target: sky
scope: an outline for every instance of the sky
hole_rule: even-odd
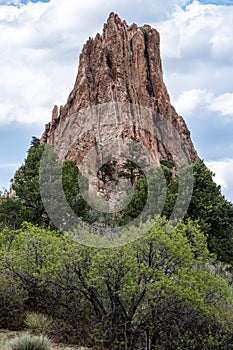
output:
[[[233,12],[233,0],[97,0],[87,0],[83,1],[73,0],[54,0],[34,1],[24,0],[0,0],[0,150],[0,190],[8,188],[15,171],[24,161],[33,135],[40,137],[45,123],[51,120],[51,112],[54,105],[64,105],[73,87],[77,72],[79,53],[86,40],[102,30],[110,12],[114,11],[129,24],[134,22],[139,25],[150,24],[160,32],[161,40],[161,51],[165,81],[173,104],[179,114],[183,116],[191,132],[191,136],[199,155],[215,174],[215,181],[222,185],[222,191],[227,199],[233,201],[233,28],[232,24]]]

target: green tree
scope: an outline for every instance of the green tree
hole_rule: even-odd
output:
[[[195,182],[191,202],[186,216],[194,220],[198,220],[202,231],[208,236],[208,245],[211,252],[214,252],[219,260],[228,263],[233,263],[233,205],[222,196],[220,187],[213,180],[213,174],[205,165],[202,161],[193,164],[193,173]]]
[[[44,150],[44,145],[39,145],[41,146],[32,147],[29,149],[27,157],[24,164],[16,171],[14,178],[13,188],[15,191],[17,196],[26,207],[27,211],[27,216],[28,221],[35,223],[42,224],[48,224],[49,221],[42,202],[40,193],[39,180],[39,174],[40,160]]]
[[[194,180],[191,200],[185,217],[185,221],[191,218],[193,221],[197,220],[202,231],[207,236],[208,246],[211,252],[216,253],[218,260],[232,264],[233,260],[233,244],[232,240],[233,234],[233,204],[227,201],[221,193],[221,187],[214,182],[214,175],[206,166],[203,161],[199,161],[192,164],[193,170],[193,180]],[[166,201],[163,210],[162,215],[169,219],[177,199],[177,197],[179,186],[179,175],[172,164],[162,160],[161,165],[166,181],[167,192],[166,195]]]
[[[35,136],[33,136],[31,142],[31,147],[29,148],[38,147],[40,146],[40,139]]]
[[[45,150],[46,145],[42,144],[43,145],[38,144],[38,139],[34,137],[26,159],[24,163],[16,172],[13,183],[13,188],[16,193],[16,197],[8,200],[0,202],[0,219],[3,224],[14,221],[16,224],[15,228],[19,228],[21,223],[24,221],[32,222],[32,223],[47,227],[49,226],[54,227],[47,213],[41,197],[42,190],[49,192],[53,185],[55,189],[48,198],[50,207],[58,208],[58,203],[64,202],[61,199],[63,191],[69,206],[80,216],[85,216],[86,210],[86,205],[84,199],[79,194],[79,179],[82,178],[76,165],[71,161],[65,161],[62,166],[62,178],[60,178],[60,164],[57,156],[55,152],[51,150],[48,155],[50,159],[47,166],[45,164],[43,170],[45,174],[43,189],[40,185],[40,176],[41,160]],[[56,181],[58,184],[61,180],[63,188],[62,191],[56,191]],[[7,219],[7,209],[11,209],[11,218]],[[59,216],[59,211],[55,214]]]
[[[11,277],[17,276],[28,293],[28,305],[34,310],[51,314],[56,321],[56,326],[69,338],[75,340],[77,344],[95,345],[118,350],[121,346],[129,350],[145,347],[147,336],[150,340],[152,350],[159,346],[163,349],[176,349],[209,350],[229,348],[232,341],[232,293],[226,282],[217,275],[212,274],[207,267],[213,263],[207,248],[206,238],[193,223],[179,224],[176,228],[168,226],[165,220],[155,222],[151,221],[141,228],[145,230],[144,236],[131,244],[113,249],[98,249],[79,245],[70,235],[53,232],[30,225],[25,225],[20,231],[8,233],[15,238],[11,241],[4,239],[4,232],[0,238],[1,246],[1,268]],[[127,230],[130,237],[140,229],[132,227]],[[192,236],[192,244],[187,235]]]
[[[6,226],[11,230],[20,228],[22,222],[28,219],[30,219],[30,216],[28,216],[27,210],[25,205],[19,198],[15,197],[9,197],[5,198],[0,198],[0,228],[2,229]]]
[[[88,191],[88,183],[86,179],[82,176],[78,168],[73,161],[67,160],[63,163],[62,174],[62,181],[65,195],[68,202],[70,206],[74,211],[78,217],[82,217],[85,220],[87,220],[90,209],[87,204],[80,192],[80,183],[82,186],[84,191]]]

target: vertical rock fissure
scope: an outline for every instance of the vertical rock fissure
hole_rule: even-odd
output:
[[[149,56],[148,47],[148,34],[146,29],[144,27],[142,30],[144,38],[145,46],[144,55],[146,60],[147,70],[147,90],[149,94],[151,97],[155,97],[155,94],[153,88],[152,81],[151,83],[150,68]]]

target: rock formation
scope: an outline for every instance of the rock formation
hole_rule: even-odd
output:
[[[68,98],[67,103],[58,110],[57,106],[54,107],[52,115],[52,121],[46,125],[42,140],[47,142],[55,147],[59,153],[59,140],[63,136],[59,134],[59,130],[62,124],[70,115],[99,104],[114,102],[131,103],[144,106],[158,112],[162,116],[163,116],[176,128],[182,139],[189,153],[190,158],[194,161],[198,158],[190,137],[190,133],[182,117],[178,116],[172,105],[165,85],[163,81],[163,77],[160,53],[160,40],[159,33],[148,25],[139,27],[135,24],[128,26],[126,22],[121,20],[117,14],[111,13],[106,24],[104,25],[103,34],[97,34],[95,39],[90,38],[84,46],[80,56],[78,73],[74,87]],[[166,154],[166,145],[160,145],[159,153],[161,158],[172,158],[172,155]],[[80,162],[76,159],[77,164]],[[136,132],[135,128],[131,128]]]
[[[144,147],[150,151],[150,163],[157,164],[163,159],[175,163],[179,161],[181,150],[185,148],[186,155],[194,162],[198,157],[191,140],[190,133],[183,118],[177,114],[171,103],[166,87],[163,81],[163,77],[160,53],[160,40],[159,33],[148,25],[139,28],[136,24],[129,25],[120,19],[117,14],[111,13],[103,29],[102,35],[98,34],[94,39],[90,38],[84,46],[80,56],[78,73],[74,87],[68,98],[67,103],[59,108],[55,106],[52,113],[52,121],[46,125],[44,134],[42,135],[41,142],[45,142],[54,147],[61,159],[72,159],[79,167],[83,163],[86,155],[94,148],[94,158],[98,159],[99,153],[111,153],[113,143],[117,141],[122,153],[126,140],[138,140]],[[92,156],[89,166],[93,172],[97,172],[98,168]],[[166,125],[162,122],[166,120]]]

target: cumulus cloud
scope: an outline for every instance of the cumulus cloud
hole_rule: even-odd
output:
[[[53,104],[64,104],[71,89],[77,69],[77,63],[78,53],[86,39],[102,29],[102,25],[110,11],[114,10],[129,21],[134,20],[141,24],[154,21],[161,34],[162,53],[165,67],[165,78],[178,110],[183,114],[194,112],[195,108],[207,103],[210,110],[227,115],[231,114],[232,105],[230,93],[233,88],[233,82],[229,78],[233,73],[233,48],[232,44],[233,28],[231,24],[233,13],[233,7],[222,7],[211,5],[201,5],[197,0],[188,6],[189,0],[148,1],[147,5],[141,0],[133,1],[113,0],[110,5],[108,0],[78,2],[74,0],[65,1],[61,0],[52,0],[48,3],[39,2],[35,4],[29,2],[18,7],[2,5],[12,3],[19,5],[19,1],[0,1],[1,6],[0,17],[0,48],[1,52],[0,61],[0,72],[1,76],[0,87],[2,93],[0,103],[0,123],[16,120],[23,123],[43,123],[51,116],[42,114],[52,108]],[[209,99],[211,94],[218,97],[210,106]],[[225,109],[220,109],[223,101]],[[132,14],[131,8],[135,9]],[[166,14],[168,19],[164,20]]]
[[[72,86],[77,68],[78,51],[89,35],[89,26],[92,16],[88,15],[88,11],[94,2],[89,0],[83,5],[79,2],[71,0],[67,2],[56,0],[47,3],[39,2],[35,4],[31,3],[17,7],[13,6],[1,6],[0,17],[0,73],[1,77],[0,84],[1,93],[0,104],[0,124],[15,121],[22,123],[36,123],[42,125],[50,118],[50,111],[55,103],[64,104]],[[93,28],[97,26],[92,23]]]
[[[227,117],[225,118],[221,118],[220,122],[226,122],[233,121],[233,93],[227,93],[217,96],[216,97],[213,93],[206,90],[196,89],[190,89],[192,90],[183,91],[177,98],[173,98],[172,102],[173,102],[176,107],[178,112],[183,115],[190,116],[192,117],[193,114],[198,115],[197,110],[198,112],[201,107],[203,111],[205,110],[210,111],[217,112],[219,116]],[[210,114],[204,113],[208,119],[209,115]],[[202,115],[202,120],[204,120],[203,113]]]
[[[212,98],[212,94],[204,90],[198,89],[193,89],[191,90],[185,91],[181,93],[182,94],[178,96],[178,98],[173,100],[173,102],[176,107],[178,112],[183,115],[188,115],[192,113],[198,109],[199,107],[209,103],[210,102]]]
[[[206,162],[207,167],[212,171],[215,175],[214,179],[216,183],[220,185],[222,189],[222,193],[226,196],[227,199],[232,201],[233,203],[233,159],[227,159],[225,160],[209,162]]]
[[[232,19],[233,13],[233,7],[209,5],[201,5],[197,0],[183,9],[179,7],[168,20],[158,23],[157,26],[161,35],[161,48],[165,70],[165,75],[168,86],[172,94],[179,95],[186,90],[199,89],[212,91],[217,95],[233,91],[233,81],[231,78],[233,75],[233,47],[232,43],[233,33]]]
[[[215,153],[218,158],[230,157],[233,150],[232,132],[229,122],[233,121],[233,47],[232,43],[233,33],[232,19],[233,15],[233,6],[200,5],[200,2],[214,2],[205,0],[193,1],[190,5],[190,0],[128,0],[98,0],[87,0],[83,2],[75,0],[52,0],[47,3],[39,2],[34,4],[29,1],[9,0],[0,0],[0,88],[1,92],[0,103],[0,124],[17,123],[24,125],[36,124],[43,128],[43,124],[50,119],[50,114],[54,104],[64,104],[72,87],[77,70],[78,53],[88,37],[100,32],[109,12],[114,11],[130,23],[135,22],[141,25],[148,23],[156,27],[161,33],[161,47],[165,80],[177,111],[187,119],[198,149],[203,155],[203,150],[208,149],[211,157]],[[231,181],[225,177],[225,181]]]
[[[110,2],[106,0],[93,1],[88,0],[84,2],[73,0],[66,1],[60,0],[52,0],[48,3],[41,2],[33,3],[29,1],[9,0],[0,1],[1,10],[0,15],[0,74],[1,78],[0,85],[1,92],[0,107],[0,124],[16,121],[20,123],[34,123],[41,124],[50,119],[50,111],[54,104],[64,104],[71,89],[77,69],[78,53],[86,39],[102,29],[103,24],[111,11],[117,12],[128,20],[134,20],[142,24],[155,17],[159,19],[173,12],[176,6],[186,4],[188,0],[171,0],[162,2],[158,0],[149,0],[147,6],[140,0],[130,0],[126,3],[122,0],[114,0]]]
[[[233,93],[226,93],[224,94],[219,96],[212,100],[212,101],[210,104],[209,109],[213,111],[218,112],[224,116],[231,116],[231,120],[233,121]]]
[[[228,199],[233,199],[232,182],[232,162],[221,161],[227,157],[232,160],[233,148],[233,141],[232,137],[233,131],[233,47],[232,43],[233,33],[232,21],[233,13],[233,6],[201,5],[199,1],[194,1],[185,8],[177,8],[172,17],[162,22],[157,25],[161,36],[161,46],[166,84],[171,95],[171,99],[178,113],[182,115],[187,122],[192,134],[192,138],[200,156],[207,161],[211,159],[213,162],[209,165],[214,167],[217,181],[222,185]]]

